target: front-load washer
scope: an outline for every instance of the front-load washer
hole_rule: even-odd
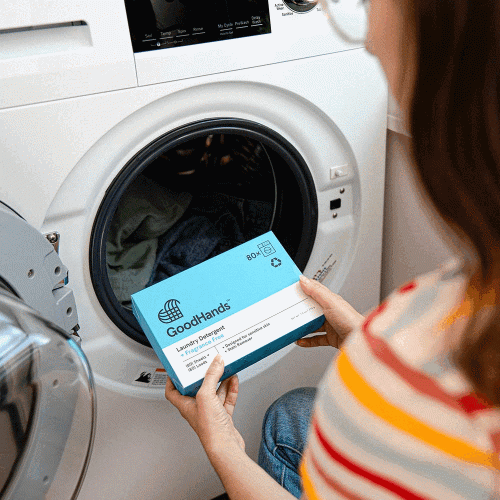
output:
[[[361,47],[348,45],[333,32],[316,2],[293,0],[277,3],[260,0],[218,1],[194,8],[186,1],[134,0],[55,0],[42,6],[31,0],[8,0],[0,21],[0,200],[42,234],[57,235],[59,256],[68,270],[68,280],[76,301],[82,346],[90,362],[97,385],[98,421],[94,451],[79,499],[163,499],[210,500],[223,490],[192,430],[163,396],[165,373],[130,311],[129,294],[270,229],[275,233],[305,275],[316,278],[364,312],[379,302],[387,100],[387,86],[376,60]],[[256,458],[264,412],[272,401],[294,387],[316,385],[333,355],[328,348],[304,350],[291,345],[240,373],[241,387],[235,418],[251,457]],[[30,248],[18,248],[28,256]]]

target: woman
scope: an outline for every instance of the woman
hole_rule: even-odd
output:
[[[217,360],[211,365],[196,399],[183,397],[168,383],[165,394],[194,428],[231,499],[289,499],[300,495],[297,469],[299,461],[304,499],[484,499],[499,498],[500,400],[500,136],[499,81],[500,75],[500,2],[493,0],[371,0],[366,47],[380,62],[392,91],[408,121],[414,170],[428,204],[441,217],[458,258],[437,271],[420,277],[396,291],[365,319],[339,297],[318,283],[303,278],[301,287],[325,308],[327,334],[299,341],[299,346],[334,345],[349,334],[321,385],[314,407],[307,445],[303,451],[303,429],[309,421],[314,391],[296,391],[275,402],[266,416],[260,461],[268,473],[244,454],[244,444],[231,419],[239,389],[236,376],[227,380],[215,391],[224,366]],[[280,450],[283,433],[288,441]],[[285,422],[302,424],[289,428]]]

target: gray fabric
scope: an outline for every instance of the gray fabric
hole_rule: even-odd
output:
[[[171,191],[164,187],[158,185],[144,176],[140,175],[125,192],[114,215],[108,235],[106,250],[107,252],[108,278],[118,301],[122,303],[129,303],[131,294],[141,290],[145,287],[151,275],[155,261],[159,237],[170,229],[183,215],[192,199],[191,194],[183,192],[179,193]]]

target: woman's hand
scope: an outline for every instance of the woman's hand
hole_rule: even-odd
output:
[[[223,381],[217,390],[217,385],[224,371],[224,364],[221,356],[217,355],[212,362],[207,371],[204,381],[195,398],[181,395],[175,388],[171,380],[167,378],[165,393],[166,398],[175,406],[192,427],[198,436],[209,458],[213,455],[234,446],[244,451],[245,445],[243,439],[234,426],[232,418],[238,395],[238,377],[235,375]]]
[[[317,302],[322,307],[326,320],[322,327],[317,330],[317,332],[326,332],[323,334],[301,339],[297,341],[297,345],[303,347],[332,346],[338,348],[349,333],[363,322],[364,316],[356,311],[351,305],[342,298],[317,281],[301,276],[300,283],[303,291]]]
[[[232,417],[238,395],[238,379],[236,374],[222,382],[217,391],[217,385],[223,373],[224,365],[222,358],[218,354],[207,370],[204,381],[195,398],[183,396],[174,388],[172,381],[168,378],[165,390],[165,396],[178,410],[196,432],[206,452],[209,459],[220,478],[230,498],[234,500],[297,500],[289,493],[249,457],[244,450],[244,441],[233,425]]]

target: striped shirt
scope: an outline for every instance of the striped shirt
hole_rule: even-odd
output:
[[[474,392],[469,383],[452,362],[450,340],[466,323],[467,309],[462,302],[467,286],[467,279],[454,261],[437,271],[420,277],[397,290],[367,317],[360,329],[352,332],[321,383],[301,469],[305,497],[309,499],[392,500],[397,499],[420,500],[485,500],[497,497],[494,491],[499,491],[500,409],[489,406]]]

